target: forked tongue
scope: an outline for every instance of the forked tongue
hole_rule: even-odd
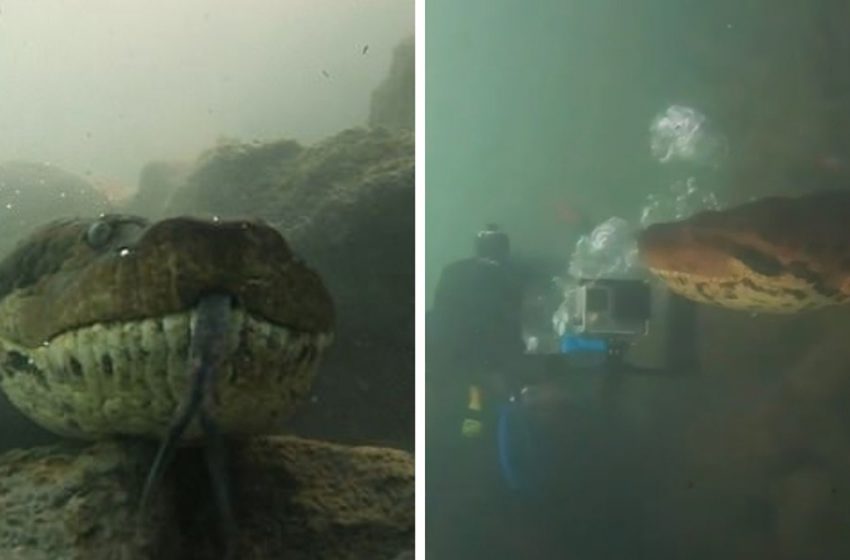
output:
[[[225,294],[212,294],[203,297],[196,308],[191,325],[191,335],[188,359],[190,385],[186,399],[181,403],[164,439],[161,444],[148,475],[141,497],[141,510],[145,511],[166,470],[173,460],[182,436],[193,419],[197,416],[205,437],[208,468],[210,472],[214,493],[226,538],[229,542],[235,527],[230,503],[224,442],[218,427],[212,416],[215,378],[233,351],[231,331],[232,325],[232,298]]]

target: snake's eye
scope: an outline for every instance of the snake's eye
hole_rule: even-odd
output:
[[[85,240],[92,248],[97,249],[101,248],[108,243],[113,233],[113,228],[107,221],[99,220],[92,223],[87,230],[85,236]]]

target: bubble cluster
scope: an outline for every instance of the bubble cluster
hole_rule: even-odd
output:
[[[728,149],[726,138],[712,127],[704,114],[692,108],[680,105],[672,105],[663,113],[656,116],[650,126],[650,146],[653,157],[663,163],[678,161],[714,166],[719,165],[726,156]]]
[[[687,164],[681,168],[682,174],[666,189],[648,195],[637,216],[631,221],[617,217],[612,217],[599,224],[590,234],[581,237],[574,248],[568,268],[569,278],[562,279],[561,287],[564,297],[562,304],[552,318],[555,331],[563,335],[577,315],[575,291],[578,287],[578,280],[603,278],[610,279],[642,278],[647,272],[640,263],[635,237],[635,226],[646,227],[654,223],[681,220],[701,211],[721,208],[715,192],[701,186],[697,178],[700,174],[693,166],[710,166],[717,169],[727,155],[727,143],[724,136],[712,128],[706,116],[693,108],[680,105],[673,105],[654,118],[650,126],[650,147],[653,155],[662,165],[676,161]]]
[[[577,243],[570,262],[569,272],[572,277],[585,279],[629,277],[634,276],[638,269],[638,260],[633,228],[629,222],[619,217],[612,217],[595,227],[590,234],[582,236]]]
[[[570,331],[574,324],[574,322],[580,315],[577,302],[579,302],[575,294],[578,288],[578,284],[574,282],[565,281],[560,285],[563,293],[563,298],[561,303],[552,316],[552,326],[554,331],[559,337],[563,336]]]
[[[689,178],[675,181],[670,188],[665,191],[648,195],[645,203],[641,210],[640,225],[646,227],[655,223],[680,220],[685,219],[696,213],[707,210],[715,210],[720,208],[717,196],[713,191],[702,189],[694,176]]]

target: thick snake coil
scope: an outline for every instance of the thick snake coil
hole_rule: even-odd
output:
[[[220,436],[273,433],[309,390],[321,354],[331,341],[334,316],[332,301],[318,276],[294,257],[283,239],[273,228],[254,222],[208,222],[183,217],[151,224],[138,217],[111,215],[92,220],[68,220],[51,223],[24,240],[0,265],[0,386],[11,402],[33,421],[61,435],[89,439],[121,435],[141,436],[164,441],[145,489],[145,500],[180,442],[207,438],[214,479],[222,475]],[[223,482],[215,479],[220,504],[226,508]]]
[[[825,191],[798,197],[769,197],[722,211],[708,211],[679,222],[652,225],[638,235],[638,246],[641,257],[651,271],[664,280],[672,291],[695,301],[734,309],[771,313],[790,313],[845,303],[850,293],[850,191]]]

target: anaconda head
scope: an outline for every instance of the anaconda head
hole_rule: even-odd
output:
[[[334,315],[331,299],[319,277],[292,255],[284,239],[273,228],[254,222],[209,222],[186,218],[171,219],[152,224],[133,216],[112,215],[90,220],[68,220],[51,223],[24,240],[0,265],[0,385],[12,402],[33,420],[58,434],[89,438],[120,434],[160,437],[167,431],[190,386],[193,334],[198,330],[199,302],[215,294],[227,297],[226,323],[212,326],[225,332],[207,339],[228,347],[217,351],[226,358],[214,377],[212,414],[222,432],[240,434],[272,431],[309,389],[320,355],[331,339]],[[197,425],[185,433],[189,439],[200,435]]]
[[[850,297],[850,192],[828,191],[797,197],[769,197],[726,210],[702,212],[684,221],[652,225],[638,235],[638,249],[645,264],[675,292],[694,301],[756,312],[788,313],[843,303]]]

